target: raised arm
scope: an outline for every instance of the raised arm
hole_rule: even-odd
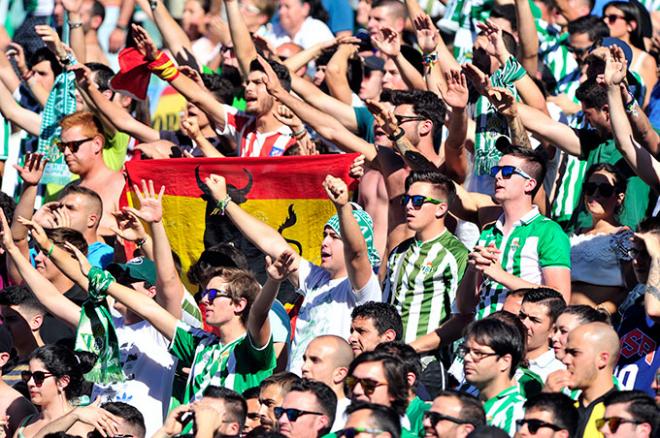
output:
[[[417,89],[426,90],[426,83],[422,74],[405,59],[401,52],[401,41],[398,32],[391,28],[384,26],[377,34],[372,37],[372,43],[378,50],[389,58],[393,60],[402,78],[410,89]]]
[[[449,52],[442,41],[439,31],[433,24],[429,16],[423,13],[415,16],[414,23],[416,33],[417,41],[424,56],[424,76],[428,90],[435,93],[440,97],[446,90],[447,86],[443,72],[460,70],[460,66]]]
[[[4,51],[0,50],[0,81],[4,83],[7,88],[13,93],[20,86],[21,80],[16,74],[12,65],[9,60],[8,56]],[[21,75],[29,73],[26,65],[22,65],[24,66],[19,66],[19,72]]]
[[[355,37],[350,37],[348,38],[340,38],[333,40],[324,41],[316,44],[293,55],[286,59],[283,63],[290,72],[295,72],[320,56],[324,50],[328,49],[336,45],[340,41],[356,41]]]
[[[534,18],[532,14],[531,8],[528,0],[514,0],[516,10],[516,14],[518,26],[518,32],[520,45],[521,63],[531,77],[537,74],[538,68],[539,41]]]
[[[643,233],[637,233],[634,238],[637,244],[643,246],[646,250],[651,260],[649,270],[644,298],[644,304],[647,315],[656,321],[660,321],[660,234],[656,230]]]
[[[448,135],[444,143],[445,151],[444,155],[446,168],[448,175],[456,182],[461,183],[465,180],[468,170],[468,159],[465,144],[467,133],[467,124],[468,119],[466,109],[469,95],[466,78],[460,70],[449,71],[445,76],[445,80],[447,87],[443,97],[444,101],[451,107],[451,112],[447,125]]]
[[[81,0],[62,0],[62,4],[68,15],[68,24],[70,32],[69,37],[69,44],[78,62],[84,64],[86,61],[86,48],[82,17],[80,12],[83,1]]]
[[[373,274],[373,269],[369,259],[368,248],[362,232],[359,225],[352,212],[353,208],[348,199],[348,189],[346,184],[343,180],[327,175],[323,185],[327,195],[335,206],[339,220],[341,238],[343,243],[345,263],[349,279],[354,290],[361,290],[368,282]]]
[[[128,27],[130,24],[135,8],[135,0],[121,0],[121,4],[119,16],[117,20],[116,25],[109,38],[108,47],[110,53],[117,53],[125,46],[128,33]]]
[[[34,112],[26,109],[19,105],[14,99],[12,95],[6,87],[5,84],[0,81],[0,111],[5,118],[27,132],[31,135],[36,136],[40,135],[41,125],[41,116]]]
[[[240,69],[244,78],[250,73],[250,64],[257,56],[257,51],[247,26],[241,13],[239,4],[237,0],[225,0],[224,3],[231,37],[234,47],[234,51],[237,57]]]
[[[517,106],[514,106],[515,98],[509,89],[501,87],[491,87],[487,92],[487,97],[496,110],[506,118],[510,130],[510,134],[513,144],[521,146],[528,149],[532,149],[528,134],[517,112]]]
[[[224,204],[224,212],[242,234],[256,246],[263,253],[274,259],[278,257],[290,247],[284,238],[274,229],[245,211],[229,197],[227,190],[226,181],[224,177],[212,174],[205,181],[211,192],[215,200],[220,204]],[[300,260],[300,258],[296,253],[295,260],[291,265],[293,271],[297,271]],[[298,284],[297,272],[290,279],[294,285]]]
[[[336,51],[326,66],[326,70],[325,81],[332,96],[347,105],[352,105],[352,91],[348,79],[348,63],[350,58],[357,54],[358,47],[354,44],[347,44],[339,44]]]
[[[576,133],[567,125],[555,121],[547,115],[536,109],[521,103],[513,103],[515,107],[525,129],[526,129],[541,140],[549,143],[559,148],[572,155],[580,156],[581,152],[581,148],[580,141]]]
[[[102,399],[98,398],[91,405],[85,406],[78,406],[61,417],[54,420],[39,430],[32,438],[44,438],[50,434],[59,434],[67,431],[75,424],[79,422],[91,426],[103,436],[109,437],[118,436],[120,424],[124,421],[113,414],[99,407]]]

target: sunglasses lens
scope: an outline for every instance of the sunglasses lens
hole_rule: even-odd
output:
[[[499,166],[493,166],[491,169],[490,173],[491,177],[495,178],[498,172],[499,172],[500,168]]]
[[[275,407],[274,410],[275,417],[278,419],[283,415],[284,411],[285,410],[281,407]]]
[[[514,172],[515,168],[511,166],[504,166],[501,168],[502,174],[502,176],[506,178],[511,177]]]
[[[423,196],[415,195],[417,196],[412,196],[412,201],[413,207],[418,208],[422,207],[422,206],[424,203],[424,198]]]
[[[31,372],[27,371],[22,371],[21,374],[21,379],[26,383],[30,380],[32,376]]]
[[[535,434],[537,433],[541,426],[541,424],[536,420],[527,420],[527,425],[528,429],[531,434]]]
[[[612,433],[616,433],[621,423],[619,418],[615,417],[611,417],[613,418],[609,418],[608,423],[609,428]]]
[[[407,195],[403,195],[401,199],[401,205],[405,207],[409,201],[410,199],[411,198]]]
[[[610,197],[613,193],[614,189],[612,186],[603,184],[599,186],[599,190],[601,194],[605,197]]]

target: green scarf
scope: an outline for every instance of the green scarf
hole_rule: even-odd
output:
[[[374,238],[373,221],[369,214],[364,210],[357,203],[351,202],[353,208],[352,213],[359,225],[366,243],[367,245],[369,260],[376,273],[380,264],[380,258],[378,253],[374,246]],[[335,214],[324,225],[331,228],[341,237],[339,218],[337,214]]]
[[[97,267],[92,267],[88,273],[89,287],[89,295],[83,304],[76,335],[75,350],[93,353],[97,355],[97,360],[92,370],[85,375],[86,379],[94,383],[106,384],[125,380],[119,354],[119,345],[112,319],[105,299],[107,289],[116,280],[110,273]]]

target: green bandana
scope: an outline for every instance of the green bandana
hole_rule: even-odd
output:
[[[89,287],[89,295],[83,304],[76,335],[75,350],[93,353],[97,355],[97,360],[92,370],[85,375],[86,380],[100,384],[106,384],[125,380],[119,355],[119,344],[110,313],[105,299],[107,289],[116,280],[110,273],[97,267],[92,267],[88,273]]]
[[[358,204],[351,202],[353,209],[352,213],[360,228],[367,245],[369,260],[375,271],[377,269],[380,263],[380,257],[374,246],[374,238],[373,221],[369,214],[364,210]],[[328,221],[325,226],[332,228],[341,237],[339,219],[337,214],[334,214]]]

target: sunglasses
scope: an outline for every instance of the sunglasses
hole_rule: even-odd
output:
[[[583,48],[576,48],[572,46],[568,45],[567,48],[568,51],[575,54],[577,57],[581,57],[592,49],[593,45]]]
[[[424,203],[429,203],[437,205],[442,203],[446,201],[423,196],[424,195],[410,195],[404,194],[401,199],[401,204],[405,207],[409,202],[413,202],[412,203],[413,208],[418,209],[422,207]]]
[[[595,423],[598,430],[600,431],[604,426],[607,422],[609,430],[613,433],[616,433],[619,427],[623,424],[628,423],[636,425],[642,424],[642,422],[626,419],[619,417],[603,417],[605,418],[596,419]]]
[[[394,115],[398,125],[400,125],[407,122],[414,121],[422,121],[427,119],[426,117],[418,116]]]
[[[21,378],[23,382],[28,383],[32,378],[36,386],[39,387],[43,384],[46,378],[55,376],[55,374],[42,371],[37,371],[33,372],[29,371],[21,371]]]
[[[300,417],[304,415],[325,415],[317,412],[301,410],[293,408],[274,407],[274,413],[278,421],[285,413],[290,422],[295,422]]]
[[[337,438],[353,438],[357,436],[362,433],[374,434],[378,434],[386,432],[384,430],[369,428],[351,427],[343,429],[334,432]]]
[[[535,419],[521,419],[515,421],[518,427],[518,431],[524,425],[526,424],[529,432],[532,434],[536,434],[540,428],[549,428],[555,431],[559,431],[563,429],[558,426],[541,420]]]
[[[529,180],[533,179],[532,177],[521,169],[514,166],[507,165],[503,166],[493,166],[490,172],[490,176],[494,178],[501,172],[503,178],[509,178],[513,175],[516,174],[524,178]]]
[[[369,396],[373,394],[377,387],[384,386],[388,383],[383,383],[370,379],[361,378],[357,378],[352,376],[348,376],[345,380],[347,386],[350,392],[352,393],[356,385],[359,383],[364,391],[365,395]]]
[[[233,298],[228,292],[221,290],[213,288],[209,289],[207,289],[203,291],[201,296],[202,300],[205,296],[209,298],[208,299],[209,303],[213,303],[214,300],[219,297],[225,297],[230,299],[234,299]]]
[[[95,138],[93,137],[83,139],[74,141],[66,142],[59,140],[56,141],[55,144],[60,152],[63,153],[67,147],[73,153],[77,153],[81,145],[88,141],[92,140]]]
[[[584,190],[587,196],[594,196],[597,190],[602,197],[608,198],[614,194],[615,187],[609,184],[603,183],[596,183],[588,182],[584,184]]]
[[[424,412],[424,418],[429,420],[429,421],[434,429],[439,421],[446,420],[452,422],[456,424],[471,424],[470,421],[460,419],[455,417],[449,416],[436,412],[430,411]]]
[[[625,16],[614,14],[603,15],[603,21],[607,22],[609,24],[614,24],[617,20],[621,19],[625,21],[627,21]]]

